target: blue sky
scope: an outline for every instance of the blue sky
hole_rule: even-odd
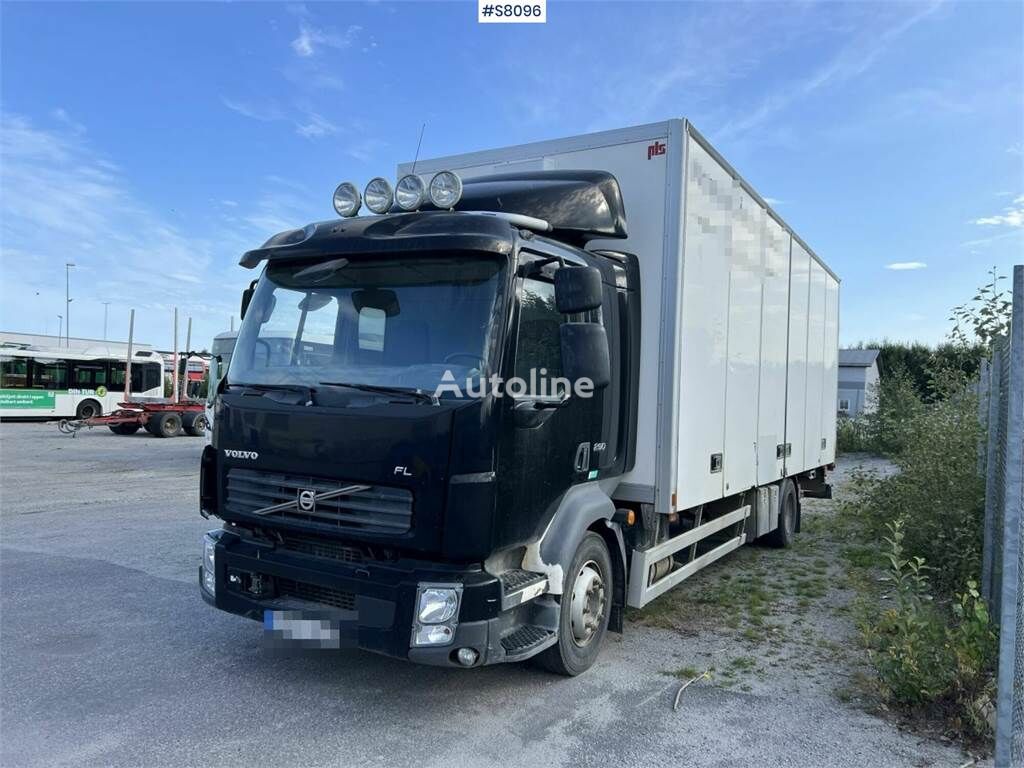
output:
[[[137,308],[138,340],[168,346],[173,305],[194,318],[195,349],[228,325],[251,273],[237,266],[238,256],[276,231],[333,216],[329,198],[337,182],[393,175],[396,162],[411,158],[424,120],[423,157],[473,150],[687,116],[842,277],[841,341],[883,337],[939,342],[947,331],[949,308],[970,297],[993,264],[1005,272],[1024,259],[1024,21],[1021,3],[579,3],[550,0],[547,25],[477,25],[475,3],[107,4],[3,3],[0,148],[1,329],[55,333],[64,300],[64,262],[72,260],[72,335],[101,337],[104,301],[110,301],[110,337],[126,337],[128,308]]]

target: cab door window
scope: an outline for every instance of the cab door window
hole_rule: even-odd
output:
[[[562,363],[560,337],[560,327],[564,319],[556,307],[553,283],[533,278],[525,278],[522,283],[520,307],[519,334],[515,365],[515,376],[529,382],[531,369],[536,371],[535,376],[549,379],[562,376]]]

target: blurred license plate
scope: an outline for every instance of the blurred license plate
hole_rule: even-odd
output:
[[[310,616],[301,611],[279,611],[265,610],[264,615],[264,628],[271,641],[310,647],[327,648],[340,648],[340,624],[338,620],[322,617]]]

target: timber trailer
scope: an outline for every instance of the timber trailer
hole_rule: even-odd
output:
[[[174,331],[175,365],[172,398],[131,398],[131,383],[132,349],[134,325],[134,309],[130,313],[124,396],[124,401],[118,403],[118,408],[107,414],[81,419],[61,419],[58,423],[59,430],[74,437],[80,429],[106,426],[116,435],[126,436],[134,434],[141,428],[158,437],[173,437],[183,433],[193,437],[205,435],[207,418],[204,402],[182,398],[179,385],[182,363],[188,360],[191,352],[177,353],[177,309],[175,309]],[[190,345],[191,331],[191,321],[190,317],[186,346]]]

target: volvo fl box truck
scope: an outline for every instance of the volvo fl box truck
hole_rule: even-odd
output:
[[[214,434],[202,457],[201,514],[224,522],[206,536],[199,578],[202,598],[218,608],[263,622],[270,639],[324,647],[352,646],[427,664],[470,667],[533,658],[556,673],[579,674],[595,661],[607,631],[622,632],[625,606],[642,606],[730,551],[758,540],[786,548],[800,529],[801,499],[831,494],[826,477],[835,455],[839,283],[836,276],[686,120],[673,121],[400,165],[396,185],[378,176],[362,190],[343,182],[334,193],[336,219],[281,233],[241,258],[242,266],[263,271],[242,296],[243,318],[232,359],[214,400]]]

